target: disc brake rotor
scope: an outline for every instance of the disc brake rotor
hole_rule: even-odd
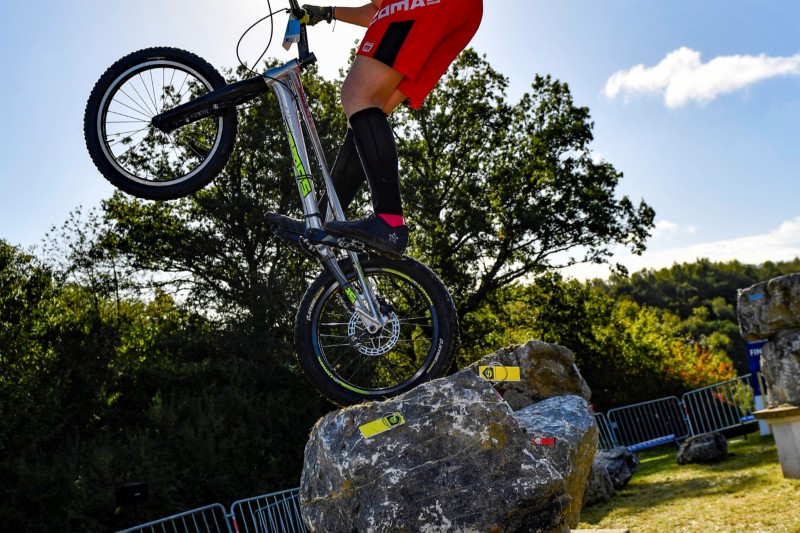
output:
[[[390,312],[388,316],[389,320],[376,334],[369,334],[357,312],[352,314],[348,324],[348,337],[351,344],[358,352],[364,355],[375,357],[383,355],[392,350],[398,341],[400,334],[400,320],[394,312]]]

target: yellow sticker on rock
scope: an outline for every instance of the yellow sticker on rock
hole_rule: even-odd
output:
[[[379,419],[360,426],[359,428],[364,438],[368,439],[379,434],[395,428],[406,423],[403,415],[399,412],[394,412]]]
[[[501,382],[504,381],[521,381],[521,372],[519,367],[514,367],[494,365],[488,366],[479,366],[479,375],[489,381]]]

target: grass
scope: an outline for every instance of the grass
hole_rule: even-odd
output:
[[[677,465],[675,446],[661,447],[639,453],[640,464],[629,484],[607,503],[584,508],[579,529],[629,528],[631,533],[714,532],[763,532],[800,533],[800,480],[784,479],[778,460],[775,445],[771,436],[762,437],[756,433],[728,440],[729,457],[720,463],[711,465]]]

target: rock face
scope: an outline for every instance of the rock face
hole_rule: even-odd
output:
[[[780,405],[789,405],[800,406],[800,328],[781,331],[762,347],[761,364],[761,370],[768,385],[768,407],[776,407]]]
[[[800,274],[790,274],[759,283],[739,291],[737,309],[741,334],[744,339],[750,341],[766,340],[784,329],[800,329]]]
[[[615,489],[619,490],[625,487],[632,477],[639,465],[639,461],[636,455],[627,447],[618,447],[608,450],[599,450],[595,456],[594,463],[599,467],[606,470],[609,474],[610,478]]]
[[[585,490],[584,499],[584,507],[607,502],[616,494],[616,491],[608,471],[605,467],[598,465],[596,459],[592,466],[590,476]]]
[[[584,497],[584,506],[593,505],[597,503],[604,503],[609,500],[630,481],[639,464],[639,460],[631,450],[624,446],[607,450],[598,450],[592,463],[592,468]]]
[[[768,386],[768,406],[772,408],[784,405],[800,406],[800,274],[791,274],[760,283],[739,291],[737,310],[742,337],[749,341],[768,340],[762,348],[761,365],[763,374]]]
[[[715,463],[724,460],[727,456],[727,442],[724,436],[717,432],[711,432],[706,434],[688,438],[681,445],[677,454],[677,463],[681,465],[695,463]]]
[[[364,532],[561,532],[577,525],[599,433],[588,403],[590,392],[574,363],[574,357],[568,349],[535,341],[498,351],[456,375],[426,383],[403,395],[384,402],[363,404],[328,414],[317,423],[306,448],[305,465],[301,481],[301,509],[309,531]],[[480,375],[480,366],[493,367],[501,375],[515,378],[490,382]]]
[[[570,500],[563,477],[545,457],[491,385],[471,372],[461,372],[453,376],[424,384],[398,398],[378,403],[365,404],[331,413],[319,421],[306,448],[305,465],[301,482],[301,505],[305,522],[311,531],[330,532],[519,531],[549,531],[563,524]],[[366,439],[359,428],[367,423],[382,419],[392,413],[401,413],[404,423]]]
[[[495,386],[498,391],[514,410],[518,410],[536,402],[552,397],[566,395],[577,395],[588,401],[591,397],[591,391],[575,365],[575,358],[571,351],[562,346],[536,341],[530,341],[523,345],[507,347],[485,357],[466,368],[478,375],[480,367],[496,365],[507,367],[515,367],[520,369],[520,381],[503,380],[495,382]]]
[[[578,396],[557,396],[526,407],[513,414],[539,446],[537,456],[546,458],[564,478],[567,491],[572,498],[566,512],[566,524],[571,528],[577,527],[583,505],[584,494],[598,443],[598,429],[588,403],[585,399]]]

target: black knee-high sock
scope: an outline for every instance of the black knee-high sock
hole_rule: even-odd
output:
[[[355,197],[359,189],[366,179],[366,175],[355,147],[353,131],[348,128],[345,139],[340,148],[337,157],[331,170],[331,178],[342,208],[345,213]],[[323,195],[319,205],[323,208],[323,222],[326,218],[328,206],[327,195]]]
[[[400,194],[399,180],[398,157],[394,136],[387,117],[380,108],[367,108],[352,115],[349,120],[355,139],[355,144],[371,188],[373,205],[375,213],[379,215],[398,215],[402,217],[402,206]]]

